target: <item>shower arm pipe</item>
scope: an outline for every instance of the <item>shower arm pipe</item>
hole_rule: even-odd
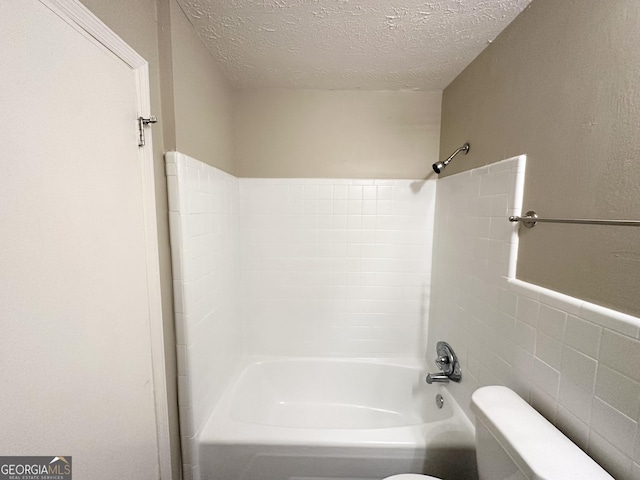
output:
[[[443,162],[445,166],[446,166],[460,153],[464,151],[465,155],[469,152],[470,146],[469,142],[464,144],[464,145],[460,147]]]
[[[433,169],[438,175],[459,153],[464,152],[466,156],[470,149],[470,143],[466,143],[460,147],[453,153],[443,162],[438,162],[433,165]]]

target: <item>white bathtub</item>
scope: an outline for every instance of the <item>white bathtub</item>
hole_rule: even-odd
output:
[[[233,380],[200,435],[198,452],[201,478],[208,480],[276,480],[379,479],[397,473],[428,473],[447,480],[476,478],[473,426],[442,385],[427,385],[424,380],[425,370],[407,363],[334,359],[248,359]],[[439,392],[445,399],[443,408],[437,408],[435,398]]]

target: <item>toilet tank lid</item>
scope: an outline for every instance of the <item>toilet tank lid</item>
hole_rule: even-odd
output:
[[[527,477],[532,480],[614,480],[611,476],[540,414],[509,388],[501,386],[489,386],[480,388],[473,393],[471,405],[477,421],[482,422]]]

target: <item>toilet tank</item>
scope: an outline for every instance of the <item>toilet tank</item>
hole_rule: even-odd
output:
[[[476,453],[480,480],[614,480],[611,476],[512,390],[502,386],[488,386],[476,390],[472,396],[472,409],[476,416]]]

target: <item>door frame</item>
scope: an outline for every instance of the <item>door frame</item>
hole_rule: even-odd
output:
[[[158,444],[159,478],[165,480],[172,479],[170,436],[164,343],[158,244],[156,203],[151,128],[147,128],[145,132],[146,141],[144,146],[138,148],[138,159],[140,163],[142,179],[141,183],[145,239],[146,265],[148,292],[149,328],[157,437]],[[85,37],[106,49],[130,67],[135,76],[138,116],[150,117],[149,63],[82,4],[77,0],[38,0]],[[137,119],[131,119],[132,142],[136,140]]]

